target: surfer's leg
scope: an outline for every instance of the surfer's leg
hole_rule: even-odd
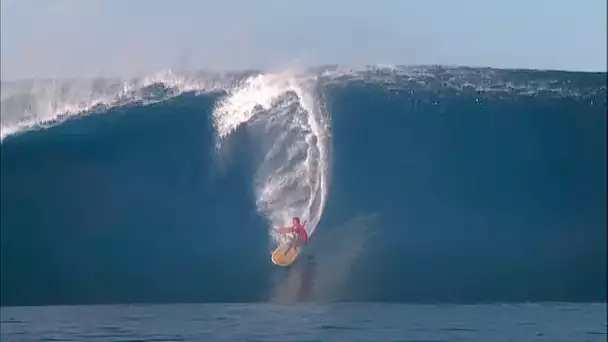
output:
[[[298,246],[297,242],[292,242],[294,243],[291,243],[284,253],[284,255],[287,255],[293,248],[295,252],[298,252]]]

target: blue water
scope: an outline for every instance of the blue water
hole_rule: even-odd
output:
[[[0,274],[3,340],[36,340],[44,336],[64,340],[205,340],[205,331],[225,337],[260,339],[280,336],[297,339],[388,340],[489,341],[516,340],[587,341],[605,340],[605,306],[606,294],[606,73],[431,67],[366,68],[350,71],[331,66],[294,74],[259,73],[162,75],[152,80],[91,80],[23,81],[2,84],[1,204]],[[293,214],[303,217],[311,238],[298,260],[289,268],[276,267],[268,260],[274,244],[271,227],[286,225]],[[85,306],[138,303],[219,303],[178,306]],[[86,305],[20,308],[32,305]]]
[[[327,305],[305,304],[290,306],[271,304],[215,304],[83,306],[16,307],[2,309],[2,341],[238,341],[390,341],[427,342],[478,341],[489,342],[514,341],[589,342],[606,340],[606,304],[558,304],[482,305],[424,305],[352,303]]]

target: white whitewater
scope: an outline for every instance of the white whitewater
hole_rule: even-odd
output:
[[[223,141],[241,125],[247,125],[248,132],[253,141],[251,148],[259,159],[254,183],[257,199],[257,208],[269,221],[270,234],[276,239],[273,228],[289,225],[293,216],[299,216],[304,223],[310,236],[315,231],[324,209],[329,189],[330,163],[330,128],[329,121],[320,102],[314,96],[315,79],[309,76],[303,76],[290,73],[262,74],[249,78],[233,89],[227,97],[216,106],[214,113],[214,123],[218,137],[218,146],[221,150]]]
[[[0,133],[0,142],[9,136],[32,130],[42,129],[56,125],[74,116],[91,114],[95,108],[109,108],[137,102],[148,104],[156,102],[191,91],[200,92],[219,90],[227,87],[228,82],[216,77],[200,77],[177,74],[170,71],[162,71],[146,77],[124,80],[119,79],[51,80],[28,80],[8,82],[2,82],[1,88]],[[161,85],[168,90],[163,97],[151,97],[146,91],[150,86]]]

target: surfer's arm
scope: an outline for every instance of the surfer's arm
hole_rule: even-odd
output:
[[[293,230],[292,229],[291,227],[285,227],[283,228],[279,228],[278,227],[277,232],[281,234],[289,233]]]

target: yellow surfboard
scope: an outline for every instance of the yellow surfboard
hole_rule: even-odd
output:
[[[292,264],[295,260],[299,254],[300,248],[294,248],[290,246],[290,245],[286,243],[282,243],[276,248],[272,254],[271,258],[272,262],[276,265],[283,266],[288,266]]]

